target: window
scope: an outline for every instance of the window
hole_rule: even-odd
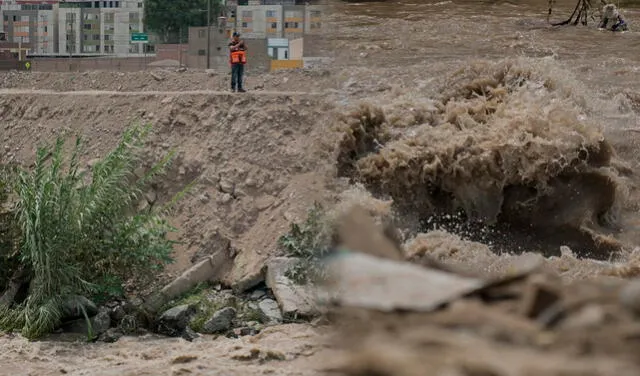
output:
[[[246,22],[243,22],[242,24],[242,28],[248,28],[249,26],[250,25]]]
[[[100,39],[100,34],[94,34],[93,33],[92,38],[94,41],[99,41]]]
[[[138,2],[137,6],[139,7],[137,8],[142,8],[143,7],[143,3],[142,2]]]
[[[105,41],[109,41],[111,39],[111,35],[106,34],[105,36],[104,34],[104,39]]]
[[[272,28],[270,29],[277,29],[277,22],[272,22],[270,27]]]
[[[84,34],[83,37],[84,40],[87,41],[89,36],[87,35],[89,34]]]
[[[204,49],[199,49],[198,51],[198,55],[201,56],[205,56],[206,54],[206,50]]]
[[[112,25],[106,24],[104,27],[105,32],[112,31],[114,31],[114,26],[115,25],[111,24]]]
[[[129,15],[129,22],[132,23],[137,23],[139,20],[139,13],[137,12],[130,12]]]
[[[244,10],[243,12],[242,10],[242,18],[251,18],[252,16],[252,11],[248,11]]]
[[[203,39],[201,38],[205,38],[206,34],[205,31],[207,30],[198,30],[198,38]]]
[[[47,33],[48,31],[48,26],[44,26],[44,32]]]
[[[316,10],[312,10],[310,13],[310,17],[313,18],[320,18],[321,16],[321,11]]]
[[[299,28],[299,23],[297,22],[285,22],[285,28],[288,29],[295,29]]]
[[[105,23],[106,22],[114,22],[114,13],[106,13],[104,16]]]
[[[266,17],[271,18],[275,18],[276,16],[276,10],[267,10],[266,13]]]

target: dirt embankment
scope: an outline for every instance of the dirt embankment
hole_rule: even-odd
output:
[[[168,267],[172,274],[182,272],[200,257],[223,249],[236,256],[233,268],[224,280],[233,286],[241,282],[251,284],[266,258],[275,252],[276,239],[287,230],[289,223],[305,213],[311,201],[324,199],[327,191],[324,167],[330,140],[326,139],[325,126],[329,122],[332,106],[319,97],[310,95],[276,95],[262,96],[256,92],[245,96],[220,94],[216,95],[187,95],[177,93],[170,95],[129,97],[116,95],[76,96],[18,95],[0,96],[0,117],[2,121],[2,162],[14,161],[28,165],[35,154],[36,145],[51,140],[62,131],[71,136],[81,134],[88,143],[85,162],[100,157],[117,142],[123,129],[134,121],[151,122],[155,128],[146,148],[149,164],[172,150],[176,149],[176,159],[170,171],[145,197],[157,206],[191,183],[195,184],[177,208],[173,222],[178,228],[179,245],[175,252],[176,263]]]
[[[209,74],[201,70],[178,71],[174,69],[150,69],[146,71],[134,72],[95,71],[71,73],[51,72],[6,72],[0,75],[0,86],[4,89],[22,89],[68,91],[88,91],[92,90],[111,91],[157,91],[230,90],[230,73]],[[311,69],[290,71],[278,71],[266,74],[246,75],[246,88],[250,90],[289,91],[319,92],[334,85],[329,79],[330,73],[326,68]]]

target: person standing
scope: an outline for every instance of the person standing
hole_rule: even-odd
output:
[[[246,63],[246,46],[243,40],[240,39],[240,35],[238,32],[234,32],[230,44],[229,42],[230,54],[230,60],[232,77],[231,78],[231,89],[234,93],[237,87],[237,92],[245,92],[243,85],[244,67]]]

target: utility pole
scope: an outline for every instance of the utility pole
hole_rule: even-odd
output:
[[[206,59],[207,57],[206,65],[206,69],[210,69],[210,55],[211,31],[211,1],[213,0],[208,0],[207,9],[207,38]]]

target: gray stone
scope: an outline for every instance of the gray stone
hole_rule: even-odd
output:
[[[157,327],[158,333],[173,336],[180,336],[186,328],[192,317],[196,312],[196,307],[193,305],[182,305],[171,308],[163,313],[158,320]]]
[[[111,322],[110,316],[107,310],[100,310],[100,312],[88,321],[84,318],[74,320],[63,324],[63,331],[70,333],[87,334],[91,333],[94,338],[105,332],[110,328]],[[91,330],[89,330],[89,322],[91,326]]]
[[[281,309],[282,314],[285,318],[306,317],[311,317],[315,316],[319,313],[318,304],[318,297],[312,286],[304,286],[298,285],[286,276],[287,270],[298,262],[298,259],[292,258],[281,257],[272,259],[267,263],[266,278],[266,284],[272,291]]]
[[[216,311],[210,319],[206,322],[203,327],[203,333],[208,334],[214,334],[221,333],[227,331],[232,327],[232,323],[236,316],[236,310],[231,307],[227,307],[220,310]]]
[[[190,342],[199,337],[201,336],[190,328],[188,326],[182,333],[181,337],[186,340]]]
[[[110,328],[104,333],[100,336],[99,340],[104,341],[102,342],[112,343],[118,341],[123,335],[122,331],[121,331],[117,328]]]
[[[62,312],[62,321],[64,321],[82,318],[84,319],[84,315],[83,308],[89,318],[94,316],[98,313],[98,309],[96,305],[91,301],[85,297],[80,295],[68,298],[64,304]]]
[[[258,303],[258,306],[260,311],[264,317],[266,322],[271,323],[280,323],[283,321],[283,317],[277,302],[271,299],[265,299]]]
[[[266,292],[263,290],[257,290],[253,291],[250,297],[251,300],[258,300],[266,295]]]

